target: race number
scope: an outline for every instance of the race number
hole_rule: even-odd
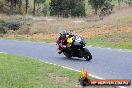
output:
[[[77,36],[76,35],[76,40],[74,41],[79,42],[81,41],[81,37]]]

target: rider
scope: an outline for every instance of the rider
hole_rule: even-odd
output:
[[[65,46],[68,44],[67,41],[68,38],[74,35],[65,31],[61,32],[63,33],[59,33],[61,34],[57,37],[56,42],[58,45],[58,53],[61,54],[62,52],[62,50],[64,47]]]

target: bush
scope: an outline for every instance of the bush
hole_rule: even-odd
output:
[[[6,31],[6,26],[5,28],[4,23],[0,23],[0,33],[5,33]]]
[[[29,25],[25,24],[21,26],[21,27],[17,32],[17,34],[26,34],[30,32],[30,28]]]
[[[5,21],[4,20],[0,20],[0,23],[5,23]]]
[[[21,25],[21,23],[16,21],[17,22],[10,22],[0,21],[0,32],[2,33],[6,33],[8,31],[6,30],[11,30],[15,31],[19,29]]]
[[[21,25],[20,24],[19,22],[9,22],[11,23],[7,23],[8,30],[14,30],[14,31],[19,29]]]
[[[106,1],[102,7],[100,9],[100,15],[104,15],[105,16],[111,14],[113,10],[114,5],[112,5],[110,0],[108,1]]]

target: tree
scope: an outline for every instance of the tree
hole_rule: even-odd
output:
[[[19,14],[22,14],[22,7],[21,9],[22,5],[22,0],[18,0],[17,3],[18,1],[19,12],[18,10]]]
[[[132,5],[132,0],[128,0],[129,7],[131,7]]]
[[[119,10],[121,6],[121,2],[124,0],[118,0],[118,4]]]
[[[13,15],[14,11],[14,7],[15,3],[14,0],[9,0],[11,1],[8,0],[10,4],[10,8],[9,15]]]
[[[124,2],[129,5],[130,8],[132,5],[132,0],[128,0],[124,1]]]
[[[53,16],[58,16],[59,18],[61,11],[61,0],[51,0],[50,7],[50,15]]]
[[[36,9],[37,15],[40,9],[41,10],[40,4],[44,4],[45,0],[36,0],[37,11]],[[43,11],[43,10],[42,9],[42,11]]]
[[[111,14],[113,9],[114,5],[111,4],[111,1],[113,0],[90,0],[88,1],[89,3],[95,11],[95,14],[101,16],[103,16]]]
[[[3,7],[4,7],[2,2],[0,0],[0,13],[4,12],[3,11]]]
[[[15,10],[16,10],[16,9],[17,4],[19,9],[18,10],[19,14],[22,14],[21,10],[22,8],[21,9],[22,5],[22,0],[6,0],[9,4],[10,3],[9,5],[10,9],[9,11],[9,15],[13,15]]]
[[[27,14],[29,6],[29,0],[25,0],[26,11],[26,15]]]
[[[45,0],[36,0],[36,3],[39,7],[40,4],[45,2]]]
[[[44,0],[34,0],[34,4],[33,13],[34,17],[36,14],[36,5],[38,6],[38,10],[39,8],[40,3],[44,3],[46,1]]]
[[[103,19],[103,16],[106,16],[112,13],[114,5],[113,6],[110,2],[110,0],[106,0],[104,4],[103,6],[102,4],[102,6],[99,10],[98,16],[99,14],[100,19]]]
[[[46,4],[45,3],[42,11],[44,16],[45,15],[46,16],[48,14],[49,10],[49,6]]]
[[[75,8],[73,8],[71,12],[71,16],[76,17],[85,16],[86,15],[85,10],[85,3],[84,5],[83,1],[77,1],[75,4]]]
[[[85,7],[84,0],[51,0],[50,7],[50,15],[52,16],[56,16],[60,17],[59,16],[65,17],[74,16],[72,17],[77,16],[79,17],[80,16],[85,16]]]
[[[88,0],[88,2],[92,7],[95,11],[95,14],[97,14],[97,12],[104,4],[106,0]]]
[[[34,3],[33,14],[35,17],[36,5],[36,0],[34,0]]]

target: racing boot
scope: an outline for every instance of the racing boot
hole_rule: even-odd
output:
[[[58,48],[58,53],[61,54],[62,52],[62,48],[59,44],[58,46],[57,50]]]
[[[58,53],[61,54],[62,52],[62,50],[59,50]]]

